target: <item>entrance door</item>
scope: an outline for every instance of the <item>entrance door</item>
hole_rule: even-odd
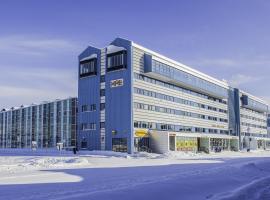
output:
[[[150,145],[150,139],[147,137],[135,137],[134,140],[134,147],[135,151],[141,152],[139,151],[141,151],[144,152],[142,151],[147,152],[151,152]]]
[[[175,151],[175,136],[169,136],[169,148],[171,151]]]

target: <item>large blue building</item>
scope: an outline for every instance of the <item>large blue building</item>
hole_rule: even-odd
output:
[[[79,149],[98,150],[110,150],[127,152],[131,153],[135,151],[153,151],[159,153],[170,151],[210,151],[218,149],[229,150],[236,150],[247,147],[252,148],[265,148],[268,140],[266,121],[268,106],[264,101],[238,89],[232,87],[225,82],[216,79],[189,67],[143,47],[129,40],[118,38],[104,48],[87,47],[79,56],[78,85],[78,125],[77,140]]]

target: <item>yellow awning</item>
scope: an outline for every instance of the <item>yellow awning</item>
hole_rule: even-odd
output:
[[[146,137],[144,136],[148,135],[148,130],[146,129],[136,129],[135,131],[135,135],[138,137]]]

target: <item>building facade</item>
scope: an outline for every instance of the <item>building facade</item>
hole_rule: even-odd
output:
[[[64,147],[76,146],[76,130],[77,118],[76,114],[77,102],[77,98],[68,98],[63,100],[57,100],[50,102],[44,102],[40,104],[33,104],[29,106],[21,106],[16,108],[14,107],[10,109],[3,109],[0,113],[0,148],[31,148],[34,146],[38,148],[49,148],[56,147],[57,143],[63,143]]]
[[[228,85],[228,83],[218,80],[128,40],[118,38],[104,48],[89,47],[79,55],[78,92],[78,145],[79,149],[124,151],[131,153],[135,151],[148,151],[162,153],[169,151],[202,151],[237,150],[247,147],[246,140],[248,136],[255,140],[252,147],[261,146],[259,140],[267,141],[266,114],[268,107],[263,101]]]

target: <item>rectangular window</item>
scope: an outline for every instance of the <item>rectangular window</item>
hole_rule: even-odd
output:
[[[81,130],[85,131],[90,130],[96,130],[96,123],[82,123],[81,126]]]
[[[90,111],[96,111],[96,104],[91,104],[90,109]]]
[[[105,81],[105,75],[101,75],[100,78],[100,83],[106,82]]]
[[[96,111],[96,104],[91,104],[90,106],[88,105],[83,105],[82,108],[82,112],[87,112]]]
[[[83,77],[94,75],[98,74],[97,73],[97,59],[95,58],[93,59],[82,61],[80,63],[80,78]]]
[[[86,112],[89,111],[89,106],[87,105],[82,105],[82,112]]]
[[[120,52],[114,53],[107,55],[107,71],[111,71],[121,69],[126,68],[127,64],[127,55],[126,51],[122,51]]]
[[[100,110],[105,110],[105,103],[100,103]]]
[[[96,125],[97,124],[93,123],[88,124],[90,125],[89,128],[90,126],[90,130],[96,130]]]
[[[100,122],[100,128],[105,128],[105,122]]]
[[[101,89],[100,92],[100,96],[102,96],[100,97],[105,96],[105,89]]]
[[[127,152],[127,138],[112,138],[112,150],[118,152]]]
[[[105,142],[105,136],[102,136],[101,138],[101,142]]]
[[[81,126],[81,130],[87,130],[87,123],[82,123]]]

